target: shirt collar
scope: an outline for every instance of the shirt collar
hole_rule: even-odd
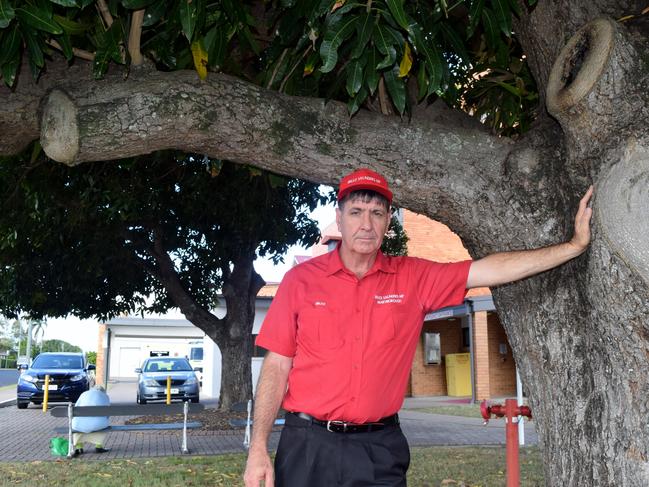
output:
[[[396,273],[395,264],[392,259],[384,255],[382,251],[379,249],[372,267],[367,273],[366,276],[378,271],[381,271],[387,273]],[[332,275],[339,271],[345,271],[346,269],[340,257],[339,250],[342,242],[339,242],[334,250],[329,253],[329,259],[326,275]]]

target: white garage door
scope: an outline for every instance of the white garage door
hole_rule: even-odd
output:
[[[135,368],[140,367],[141,363],[141,351],[139,347],[120,347],[119,356],[119,360],[118,377],[136,377]]]

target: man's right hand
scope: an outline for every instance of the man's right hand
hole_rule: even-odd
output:
[[[269,455],[266,450],[254,450],[250,449],[244,475],[244,482],[246,487],[260,487],[262,481],[264,481],[264,487],[274,487],[274,469]]]

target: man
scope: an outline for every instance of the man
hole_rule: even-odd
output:
[[[391,486],[404,486],[410,459],[408,445],[399,427],[397,413],[402,404],[410,368],[424,317],[430,310],[462,303],[468,288],[494,286],[521,279],[557,266],[581,254],[589,244],[591,210],[587,205],[592,193],[591,187],[580,202],[573,238],[568,242],[537,250],[497,253],[478,260],[444,264],[408,257],[385,257],[379,249],[389,224],[392,194],[384,177],[372,171],[362,168],[344,177],[340,183],[336,220],[342,239],[336,250],[295,267],[286,274],[263,324],[257,343],[268,350],[257,387],[253,433],[244,479],[247,487],[258,487],[263,480],[266,487]],[[267,439],[281,404],[287,413],[273,469],[267,449]]]
[[[108,452],[109,449],[104,448],[105,439],[107,434],[105,430],[109,427],[109,417],[96,417],[76,417],[72,418],[73,439],[75,450],[74,456],[76,457],[84,452],[83,447],[84,442],[90,443],[94,444],[96,453],[101,453]],[[110,406],[110,400],[104,389],[101,385],[97,385],[92,388],[82,393],[76,402],[74,406]]]

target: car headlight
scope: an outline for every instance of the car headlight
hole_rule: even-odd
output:
[[[84,380],[85,376],[84,374],[78,374],[70,378],[70,381],[73,382]]]
[[[148,379],[144,381],[144,385],[148,387],[159,387],[160,385],[156,380],[150,379]]]
[[[36,382],[37,382],[37,378],[33,376],[26,374],[24,374],[19,377],[19,379],[24,381],[33,383]]]
[[[197,379],[194,377],[190,378],[189,378],[185,381],[185,385],[192,385],[197,383]]]

